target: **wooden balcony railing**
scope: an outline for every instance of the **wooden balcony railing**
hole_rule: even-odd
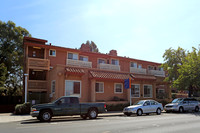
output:
[[[33,58],[28,58],[28,64],[29,68],[36,69],[49,70],[50,66],[50,60],[49,59],[45,59]]]
[[[148,74],[151,75],[163,77],[165,77],[165,71],[153,70],[148,70]]]
[[[99,69],[110,70],[116,71],[120,71],[120,66],[118,65],[106,64],[100,63],[98,66]]]
[[[147,73],[146,69],[140,68],[138,68],[130,67],[130,73],[141,74],[147,74]]]
[[[28,90],[31,91],[38,90],[36,91],[40,90],[43,91],[47,91],[47,81],[39,80],[29,80],[28,83]]]
[[[92,62],[90,62],[78,60],[67,59],[66,64],[66,65],[73,66],[84,67],[88,68],[92,68]]]

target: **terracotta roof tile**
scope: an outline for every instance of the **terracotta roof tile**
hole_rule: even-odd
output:
[[[90,70],[91,78],[102,79],[118,80],[124,80],[130,78],[132,79],[130,75],[127,73],[113,72],[104,71]]]
[[[72,67],[66,67],[66,73],[78,74],[82,75],[86,73],[85,72],[84,69],[80,68]]]

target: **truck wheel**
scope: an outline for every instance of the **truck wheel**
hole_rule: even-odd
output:
[[[52,117],[52,113],[48,110],[45,110],[40,113],[40,117],[39,120],[45,122],[46,122],[50,121]]]
[[[80,114],[81,118],[86,119],[87,119],[87,115],[81,115]]]
[[[96,109],[92,108],[91,110],[90,108],[88,115],[90,119],[95,119],[98,115],[98,113]]]

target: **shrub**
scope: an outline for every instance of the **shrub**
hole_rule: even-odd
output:
[[[23,104],[18,104],[15,106],[15,110],[14,114],[18,115],[29,114],[30,114],[30,103],[25,103]]]
[[[116,104],[106,105],[107,110],[110,111],[122,111],[125,107],[129,106],[129,103],[125,103],[127,104]]]

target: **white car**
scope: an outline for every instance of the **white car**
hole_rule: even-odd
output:
[[[141,114],[157,113],[157,115],[160,115],[163,109],[163,105],[160,103],[154,100],[141,100],[139,101],[133,105],[131,106],[126,107],[123,109],[123,113],[128,116],[130,116],[132,114],[137,114],[139,116],[143,115]]]

